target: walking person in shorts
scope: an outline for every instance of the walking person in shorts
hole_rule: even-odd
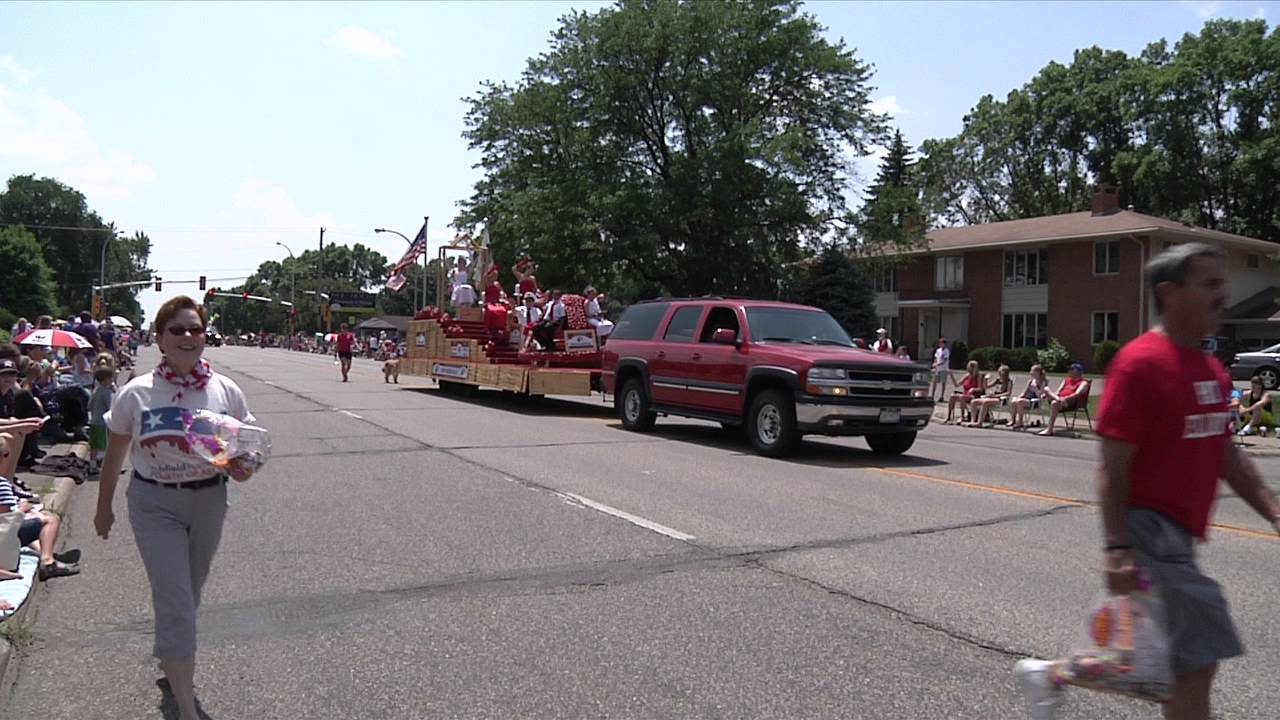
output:
[[[937,402],[944,402],[946,384],[949,374],[951,353],[946,338],[939,338],[935,349],[931,366],[931,376],[929,395],[933,397],[935,385],[938,395]]]
[[[189,443],[183,421],[184,411],[208,410],[248,422],[254,421],[242,390],[230,379],[212,371],[202,356],[205,346],[206,310],[189,297],[179,296],[162,305],[154,319],[163,360],[153,371],[139,376],[119,390],[105,419],[110,435],[99,486],[94,528],[106,540],[114,524],[113,501],[116,484],[127,455],[133,474],[126,493],[130,525],[150,583],[155,621],[153,654],[158,658],[178,708],[180,720],[199,719],[194,690],[197,609],[220,539],[228,506],[227,477],[194,452]],[[229,470],[239,481],[249,478],[233,464]]]
[[[356,338],[354,334],[350,332],[347,324],[343,322],[340,326],[340,333],[337,335],[335,344],[341,368],[342,382],[348,382],[348,377],[351,367]]]
[[[1200,242],[1173,246],[1149,262],[1145,272],[1162,322],[1124,347],[1109,365],[1096,429],[1103,439],[1099,491],[1104,533],[1102,545],[1106,583],[1110,593],[1127,594],[1136,588],[1139,567],[1158,585],[1165,608],[1174,680],[1172,700],[1163,708],[1167,720],[1209,720],[1211,686],[1220,661],[1244,654],[1220,585],[1200,571],[1194,553],[1197,540],[1205,540],[1219,480],[1224,479],[1234,492],[1280,532],[1280,502],[1262,481],[1253,462],[1234,445],[1229,432],[1231,379],[1215,357],[1200,349],[1200,338],[1217,334],[1226,300],[1223,252]],[[1052,662],[1022,660],[1017,670],[1032,707],[1045,709],[1039,716],[1049,718],[1060,697],[1051,680]]]

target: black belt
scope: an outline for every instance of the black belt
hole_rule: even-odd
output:
[[[195,490],[220,485],[228,481],[226,475],[219,475],[209,478],[199,480],[176,483],[166,483],[147,478],[134,471],[133,478],[144,483],[166,488],[184,489]]]

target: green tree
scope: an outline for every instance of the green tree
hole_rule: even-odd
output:
[[[626,0],[596,13],[575,12],[563,17],[547,52],[531,60],[517,85],[486,84],[469,102],[464,136],[479,153],[484,174],[453,224],[460,228],[488,227],[496,260],[507,264],[527,253],[540,263],[539,283],[575,290],[591,282],[608,288],[618,277],[631,276],[674,293],[719,292],[774,296],[786,264],[803,258],[806,243],[850,235],[853,215],[847,204],[849,156],[861,156],[884,137],[884,117],[869,110],[871,69],[840,42],[827,42],[822,27],[795,2],[771,0],[720,3],[679,0]]]
[[[874,306],[874,295],[870,282],[858,264],[853,262],[846,251],[834,244],[822,250],[811,262],[798,267],[798,272],[785,294],[789,301],[825,309],[853,337],[867,337],[875,330],[877,319]]]
[[[15,226],[0,227],[0,267],[5,269],[5,280],[0,285],[0,307],[19,317],[26,317],[33,323],[39,315],[54,313],[55,307],[51,270],[44,260],[40,245],[35,236],[21,227]]]
[[[882,161],[875,181],[868,190],[866,200],[858,215],[857,255],[877,260],[895,257],[923,243],[926,224],[920,187],[912,151],[899,130],[895,132],[887,153]]]
[[[44,259],[52,273],[57,313],[67,315],[89,309],[92,287],[98,283],[103,244],[107,242],[106,279],[108,283],[150,279],[151,274],[147,268],[151,241],[141,232],[129,238],[118,238],[114,227],[89,208],[83,194],[52,178],[37,178],[33,175],[15,175],[9,179],[6,190],[0,193],[0,224],[19,224],[25,226],[39,241]],[[105,295],[110,313],[141,318],[141,309],[136,297],[137,290],[123,289],[109,292]]]

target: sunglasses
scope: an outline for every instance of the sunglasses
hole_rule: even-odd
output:
[[[185,335],[198,336],[202,336],[205,332],[205,328],[201,326],[184,327],[178,326],[170,326],[165,329],[170,335],[180,337]]]

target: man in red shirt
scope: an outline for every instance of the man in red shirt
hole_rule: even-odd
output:
[[[336,348],[341,367],[342,378],[342,382],[348,382],[348,377],[352,362],[353,352],[356,339],[353,333],[350,332],[347,324],[343,322],[340,326],[340,332],[337,336],[336,341]]]
[[[1090,389],[1090,381],[1083,378],[1084,366],[1079,363],[1074,363],[1069,366],[1068,374],[1056,392],[1046,388],[1045,395],[1051,400],[1049,421],[1046,428],[1037,434],[1043,436],[1052,436],[1058,416],[1063,412],[1070,412],[1084,407],[1087,402]]]
[[[1167,250],[1147,264],[1146,275],[1161,323],[1125,346],[1109,365],[1097,428],[1103,440],[1099,491],[1104,530],[1103,552],[1106,583],[1111,593],[1124,594],[1135,590],[1140,567],[1156,582],[1164,602],[1174,678],[1173,699],[1163,708],[1166,720],[1209,720],[1211,688],[1218,661],[1244,654],[1219,584],[1202,574],[1194,558],[1195,541],[1205,539],[1220,478],[1280,533],[1280,502],[1262,481],[1253,462],[1232,444],[1228,428],[1231,381],[1221,363],[1200,348],[1200,338],[1217,334],[1226,297],[1223,252],[1203,243],[1186,243]],[[1047,709],[1040,717],[1050,717],[1059,697],[1051,682],[1052,664],[1027,659],[1016,669],[1032,707]]]

